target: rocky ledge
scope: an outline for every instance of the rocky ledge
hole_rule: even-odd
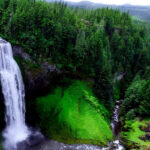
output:
[[[25,85],[26,95],[27,100],[29,96],[30,100],[32,98],[34,98],[46,93],[47,91],[48,90],[55,85],[58,81],[62,72],[58,69],[56,65],[49,64],[47,61],[46,63],[46,61],[39,64],[38,64],[32,60],[29,54],[25,53],[21,47],[17,46],[13,46],[13,56],[20,60],[19,63],[23,76]]]

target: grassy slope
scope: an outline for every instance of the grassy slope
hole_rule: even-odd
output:
[[[39,98],[37,101],[37,110],[39,115],[40,121],[39,123],[41,128],[49,138],[53,138],[53,139],[67,143],[89,143],[102,145],[106,145],[107,142],[112,140],[113,136],[110,127],[110,123],[108,119],[108,115],[109,115],[107,111],[103,105],[98,103],[98,99],[94,96],[90,87],[87,83],[80,81],[76,81],[66,89],[64,89],[61,87],[56,88],[53,93],[50,94],[44,97]]]
[[[145,149],[150,148],[150,141],[144,141],[141,139],[139,138],[145,136],[146,134],[146,132],[145,132],[140,129],[140,126],[146,126],[144,127],[148,126],[145,124],[150,122],[150,119],[144,119],[146,120],[138,121],[140,120],[128,121],[126,123],[125,128],[129,130],[127,132],[123,132],[121,133],[121,137],[125,138],[128,142],[126,143],[129,147],[130,144],[132,148],[133,145],[137,145],[135,146],[140,148],[138,149]]]

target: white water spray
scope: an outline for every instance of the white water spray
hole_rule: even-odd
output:
[[[2,89],[3,94],[5,102],[6,111],[5,115],[6,127],[3,133],[3,136],[5,140],[4,144],[4,148],[7,150],[13,150],[17,149],[17,143],[18,143],[24,140],[28,137],[29,133],[29,131],[25,123],[25,107],[24,98],[25,94],[24,90],[24,86],[20,70],[16,62],[13,58],[12,50],[11,45],[10,43],[5,41],[1,38],[0,39],[0,78]]]

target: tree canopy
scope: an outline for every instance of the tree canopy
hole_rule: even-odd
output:
[[[84,74],[88,77],[95,79],[94,93],[98,96],[111,111],[114,101],[112,97],[113,93],[114,79],[117,74],[125,73],[126,74],[123,81],[122,80],[121,90],[125,90],[136,74],[139,70],[143,71],[149,64],[149,53],[150,55],[147,36],[148,33],[145,26],[139,24],[135,24],[128,13],[121,13],[120,11],[107,8],[92,10],[87,10],[76,8],[70,8],[64,2],[49,3],[45,1],[27,0],[0,0],[0,36],[8,40],[14,45],[22,46],[25,51],[31,55],[32,59],[39,63],[44,60],[46,60],[53,64],[55,64],[63,70]]]

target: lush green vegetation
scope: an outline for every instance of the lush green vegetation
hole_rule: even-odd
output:
[[[32,62],[24,61],[16,57],[17,62],[26,64],[25,69],[32,70],[44,62],[48,62],[48,64],[54,64],[65,73],[75,74],[85,79],[93,81],[93,86],[89,87],[83,82],[76,81],[67,87],[61,86],[51,91],[47,96],[40,98],[36,101],[39,120],[39,125],[42,130],[48,137],[69,143],[79,142],[92,143],[96,143],[101,142],[101,145],[105,145],[108,141],[113,139],[110,129],[110,115],[116,99],[123,98],[125,99],[122,105],[121,114],[122,124],[126,125],[126,122],[139,117],[149,117],[150,113],[150,105],[149,101],[150,89],[150,77],[149,73],[150,57],[150,30],[149,25],[144,25],[143,21],[135,20],[127,13],[121,13],[120,11],[106,8],[93,10],[87,10],[76,8],[71,8],[64,3],[47,3],[46,1],[34,0],[0,0],[0,36],[11,42],[14,45],[19,45],[31,56]],[[133,140],[137,141],[137,135],[142,135],[138,128],[138,123],[135,122],[129,126],[136,128]],[[128,131],[129,135],[133,131]]]
[[[113,137],[110,127],[109,117],[109,113],[103,105],[99,103],[97,98],[94,95],[91,90],[89,83],[81,81],[74,81],[70,86],[65,88],[63,87],[59,87],[54,90],[54,92],[44,97],[38,98],[37,103],[37,110],[39,114],[39,123],[44,132],[47,136],[56,140],[65,142],[66,143],[78,143],[82,142],[87,143],[91,143],[103,145],[106,145],[108,141],[112,141]]]
[[[150,119],[146,119],[141,121],[137,119],[136,120],[128,121],[126,121],[124,128],[125,131],[126,129],[126,132],[122,132],[121,134],[121,138],[123,138],[126,142],[126,144],[125,144],[128,148],[133,149],[137,148],[138,149],[142,149],[142,150],[150,148],[150,142],[148,138],[146,140],[145,136],[146,137],[148,133],[148,129],[146,133],[146,131],[144,131],[144,127],[145,128],[149,125],[150,121]]]
[[[150,92],[150,73],[149,75],[150,68],[148,67],[147,67],[144,73],[138,73],[131,84],[127,90],[125,94],[125,99],[123,102],[121,110],[122,120],[124,120],[124,124],[122,134],[121,133],[123,140],[124,138],[127,142],[126,143],[128,147],[133,148],[137,147],[140,149],[146,149],[146,147],[150,146],[149,135],[149,127],[150,119],[146,119],[149,118],[150,118],[150,100],[149,96]],[[147,129],[145,130],[141,130],[141,126],[144,126],[146,128],[147,126]],[[135,119],[138,117],[139,117],[139,119]],[[145,136],[146,138],[141,138]]]
[[[113,82],[115,74],[119,74],[124,71],[126,74],[124,81],[122,84],[121,91],[122,92],[126,89],[134,76],[139,70],[143,70],[149,63],[149,55],[147,35],[148,35],[146,29],[143,25],[137,25],[133,23],[130,15],[126,13],[122,13],[118,10],[114,10],[106,8],[94,10],[71,9],[64,3],[48,3],[44,1],[26,0],[0,0],[0,35],[15,45],[19,45],[23,47],[25,51],[29,53],[36,62],[39,63],[43,60],[49,61],[50,63],[57,64],[62,70],[85,74],[89,77],[94,79],[95,81],[94,91],[99,98],[104,102],[106,107],[111,111],[114,103],[113,98]]]
[[[121,112],[123,115],[126,114],[125,116],[127,120],[128,119],[131,120],[138,116],[139,117],[149,117],[150,113],[150,98],[149,100],[150,94],[150,74],[149,76],[150,69],[148,66],[145,71],[145,73],[141,73],[143,75],[137,74],[133,81],[127,90],[125,94],[125,99],[123,103]]]

